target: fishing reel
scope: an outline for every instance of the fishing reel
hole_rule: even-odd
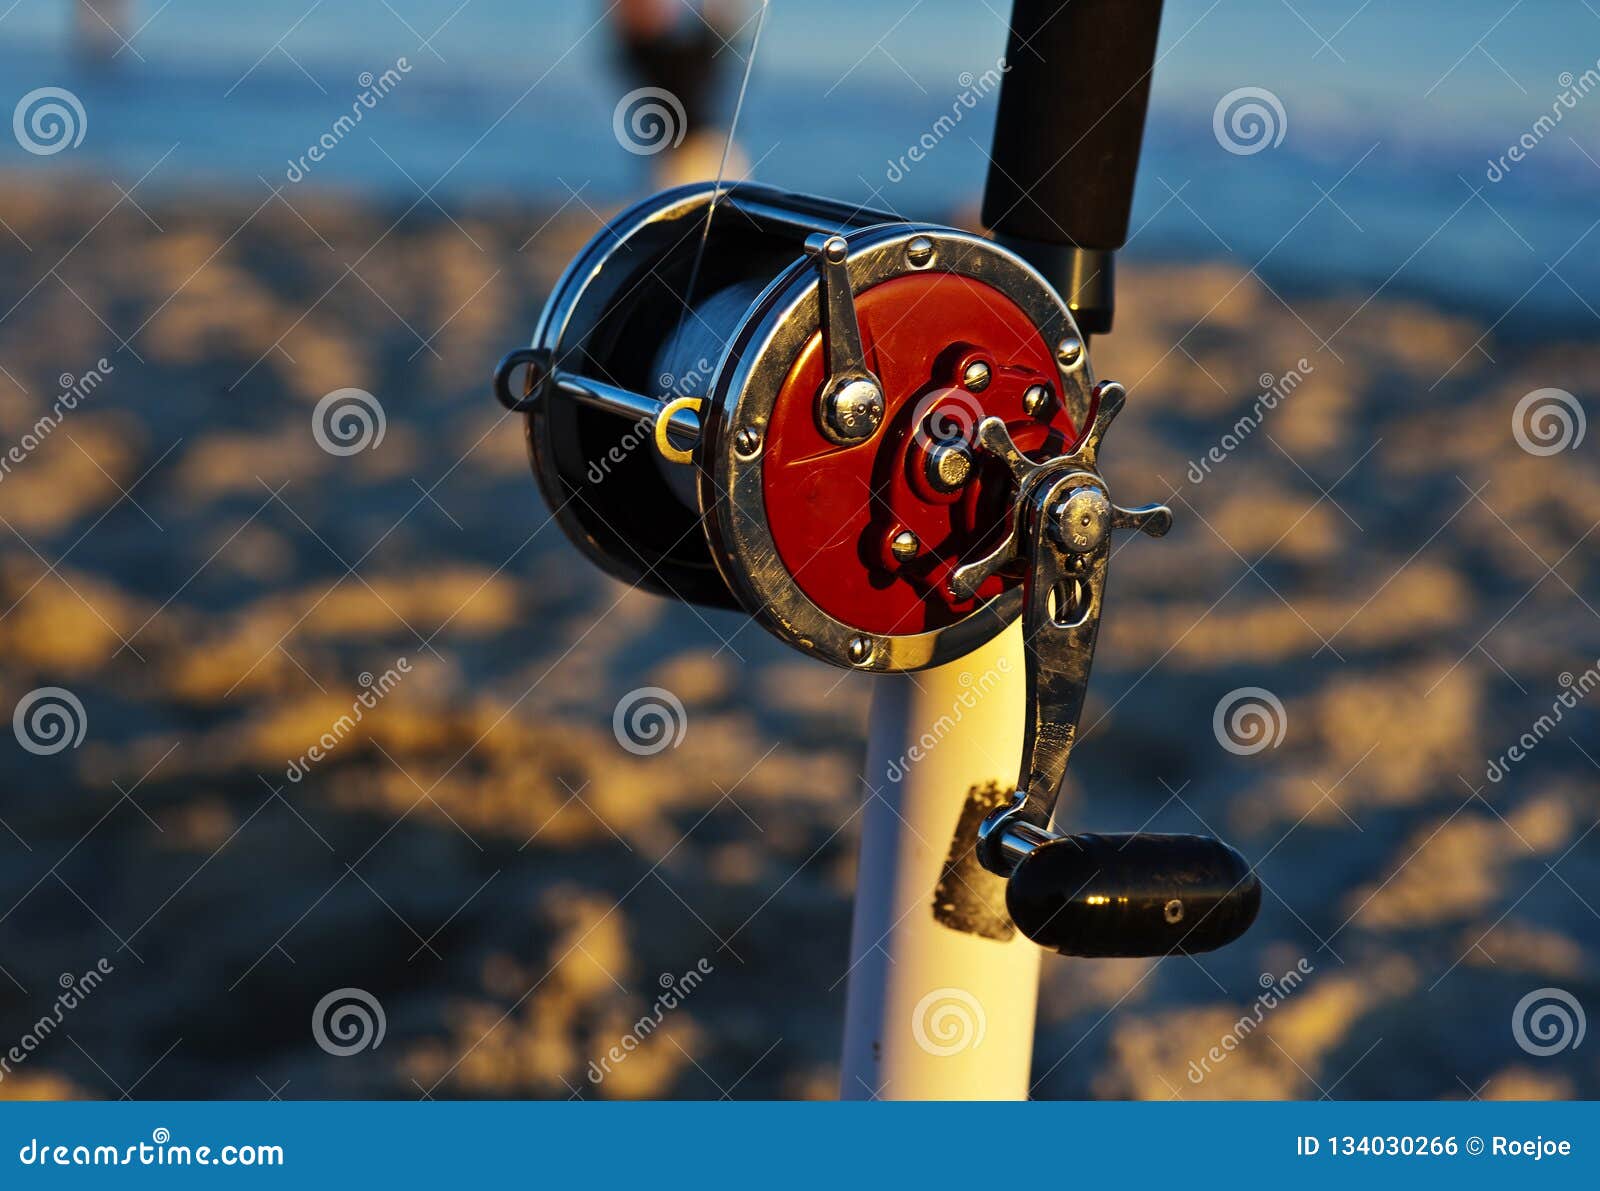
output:
[[[1017,253],[981,236],[754,185],[668,190],[625,211],[585,246],[555,286],[529,347],[508,354],[494,373],[494,394],[508,409],[526,413],[534,473],[555,519],[581,552],[621,581],[695,604],[741,609],[798,650],[843,668],[873,672],[913,671],[962,658],[1021,616],[1026,647],[1027,729],[1016,798],[985,820],[973,842],[982,865],[1007,880],[1007,908],[1019,928],[1039,944],[1072,955],[1153,955],[1210,950],[1237,938],[1256,916],[1260,887],[1240,855],[1216,840],[1186,835],[1056,835],[1049,826],[1078,727],[1101,614],[1113,531],[1167,532],[1169,509],[1115,504],[1097,462],[1104,436],[1126,398],[1120,385],[1095,379],[1084,338],[1065,300]]]

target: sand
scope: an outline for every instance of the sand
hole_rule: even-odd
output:
[[[601,577],[559,535],[528,476],[521,426],[486,395],[491,363],[526,337],[555,273],[598,224],[586,206],[377,209],[297,189],[232,199],[124,196],[92,183],[48,190],[7,180],[0,198],[0,439],[14,445],[103,357],[104,379],[0,479],[0,711],[43,686],[65,687],[85,709],[82,744],[46,756],[0,746],[0,1045],[31,1034],[64,985],[103,962],[110,972],[2,1074],[1,1097],[815,1097],[836,1087],[867,680],[800,659],[740,617],[674,606]],[[1086,828],[1215,830],[1257,861],[1268,892],[1259,924],[1238,947],[1194,961],[1046,961],[1034,1077],[1038,1097],[1551,1097],[1600,1095],[1600,1048],[1531,1056],[1513,1038],[1512,1009],[1526,992],[1552,985],[1599,1009],[1598,694],[1493,783],[1485,772],[1600,655],[1596,440],[1542,458],[1517,448],[1512,409],[1532,389],[1579,390],[1600,368],[1594,343],[1505,343],[1491,328],[1380,292],[1279,296],[1240,265],[1127,266],[1116,334],[1096,346],[1097,367],[1131,392],[1104,461],[1120,498],[1170,500],[1178,528],[1117,553],[1089,710],[1070,781]],[[688,709],[682,743],[650,757],[624,751],[610,729],[618,699],[646,684],[670,688]],[[340,987],[366,990],[385,1014],[382,1044],[342,1058],[319,1048],[310,1025],[317,1002]],[[347,457],[318,448],[312,411],[328,392],[354,386],[378,397],[383,440]],[[1283,705],[1281,742],[1247,756],[1224,750],[1212,729],[1218,702],[1242,687],[1264,687]],[[711,970],[597,1082],[591,1072],[678,976]],[[1302,379],[1196,481],[1190,468],[1291,369]],[[1298,966],[1310,975],[1245,1032],[1265,983]],[[1236,1042],[1196,1080],[1193,1066],[1228,1035]],[[287,774],[324,732],[335,745]],[[334,727],[379,686],[356,724]]]

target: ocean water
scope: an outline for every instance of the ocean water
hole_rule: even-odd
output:
[[[1600,253],[1588,233],[1600,212],[1600,96],[1587,92],[1583,72],[1600,69],[1600,12],[1579,0],[1463,0],[1450,3],[1288,5],[1277,0],[1169,0],[1128,254],[1149,259],[1224,258],[1252,265],[1275,287],[1412,294],[1478,314],[1520,334],[1567,333],[1593,327],[1600,304]],[[90,172],[153,190],[257,189],[291,180],[294,163],[358,101],[363,77],[408,62],[402,81],[295,186],[331,187],[407,204],[425,189],[441,203],[490,196],[607,205],[649,187],[649,158],[621,150],[612,121],[622,91],[599,0],[172,0],[133,0],[126,45],[110,62],[92,63],[72,51],[71,5],[63,0],[0,0],[0,98],[9,109],[35,87],[65,87],[80,98],[88,118],[83,143],[53,156],[35,156],[0,138],[0,169],[51,173],[67,180]],[[978,81],[1004,54],[1003,0],[773,0],[752,56],[752,19],[726,49],[728,104],[749,61],[749,86],[737,137],[759,180],[930,217],[977,201],[995,104]],[[1266,140],[1225,147],[1213,121],[1221,99],[1242,87],[1270,92]],[[959,109],[961,121],[935,137],[935,121]],[[931,135],[936,142],[917,163],[906,153]]]

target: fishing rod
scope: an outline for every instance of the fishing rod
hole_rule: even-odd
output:
[[[688,185],[657,194],[620,214],[580,252],[555,286],[527,346],[507,354],[493,374],[498,401],[527,417],[534,474],[557,523],[585,556],[620,581],[697,605],[740,610],[804,655],[874,676],[840,1094],[860,1098],[1022,1098],[1027,1095],[1040,955],[1155,956],[1209,951],[1239,938],[1259,911],[1260,885],[1245,859],[1218,839],[1189,835],[1067,833],[1059,795],[1078,731],[1102,613],[1114,532],[1165,535],[1173,520],[1166,506],[1117,504],[1098,460],[1127,393],[1094,373],[1089,338],[1113,327],[1115,251],[1125,243],[1155,54],[1162,0],[1015,0],[982,211],[993,238],[749,183]]]

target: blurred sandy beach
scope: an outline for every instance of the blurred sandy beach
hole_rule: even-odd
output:
[[[16,443],[103,357],[104,379],[0,481],[0,707],[51,684],[80,698],[90,727],[82,747],[46,757],[0,748],[0,1043],[27,1033],[62,976],[110,963],[105,983],[0,1082],[0,1097],[812,1097],[835,1091],[867,680],[803,661],[737,616],[678,607],[603,579],[559,536],[529,479],[521,426],[485,393],[491,361],[526,337],[554,275],[606,214],[588,202],[377,202],[308,191],[156,196],[14,175],[0,185],[0,438]],[[1175,507],[1174,534],[1118,553],[1074,788],[1085,828],[1217,831],[1258,861],[1267,893],[1259,925],[1234,949],[1192,961],[1047,961],[1034,1074],[1041,1097],[1595,1097],[1600,1049],[1532,1058],[1507,1028],[1518,998],[1548,984],[1600,1006],[1598,705],[1586,704],[1498,783],[1485,771],[1600,655],[1594,445],[1541,457],[1515,447],[1512,410],[1528,392],[1600,374],[1593,336],[1519,344],[1474,318],[1341,285],[1284,301],[1243,265],[1145,263],[1126,269],[1116,334],[1096,345],[1097,367],[1131,391],[1107,464],[1112,482]],[[388,1015],[382,1046],[346,1060],[318,1049],[305,1026],[319,997],[344,985],[371,990]],[[682,744],[648,758],[623,751],[609,727],[619,697],[646,683],[670,688],[689,708]],[[1271,689],[1286,708],[1282,744],[1246,757],[1219,749],[1212,718],[1220,698],[1246,685]],[[345,458],[318,447],[312,410],[328,392],[354,386],[382,402],[382,441]],[[601,1083],[588,1072],[671,979],[703,963],[711,974]],[[1312,974],[1198,1083],[1189,1072],[1275,976],[1303,963]],[[289,764],[402,658],[408,669],[346,739],[295,782]],[[1195,480],[1195,463],[1290,369],[1303,378],[1258,429]]]

